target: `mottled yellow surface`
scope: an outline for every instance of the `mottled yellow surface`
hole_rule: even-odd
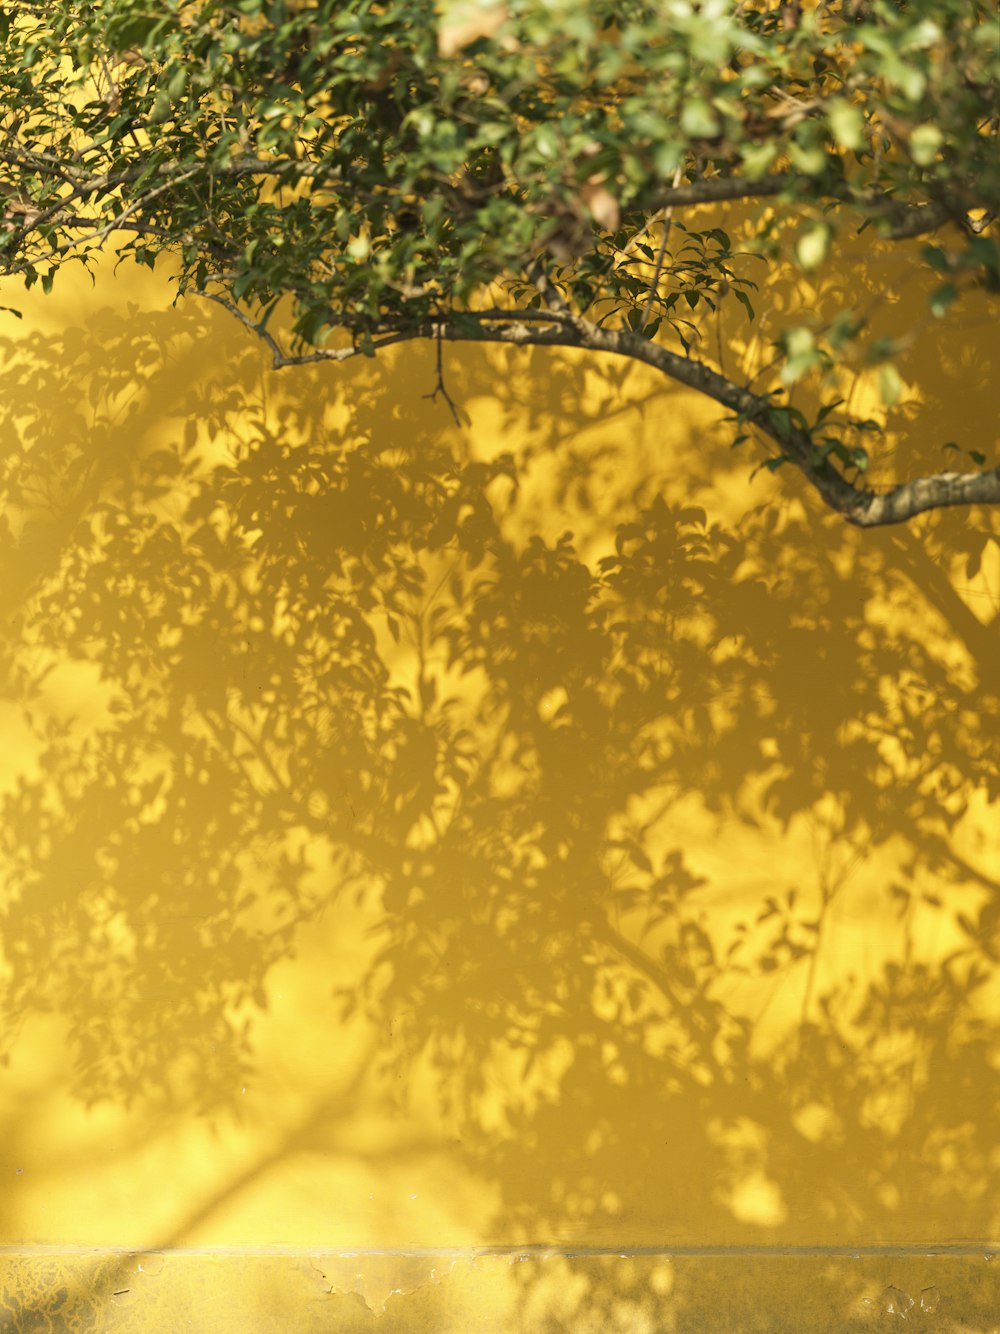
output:
[[[896,531],[858,534],[822,511],[792,478],[755,475],[710,406],[623,365],[511,352],[448,353],[445,373],[463,423],[432,399],[434,352],[423,346],[378,363],[272,372],[243,330],[191,302],[172,310],[166,279],[106,274],[24,306],[24,322],[0,316],[0,450],[3,643],[0,658],[0,1282],[10,1329],[837,1330],[909,1323],[933,1331],[1000,1329],[1000,1277],[985,1253],[1000,1242],[997,1009],[1000,926],[998,527],[990,513],[941,514]],[[991,450],[996,367],[970,308],[902,365],[908,388],[883,476],[951,459],[941,444]],[[886,285],[876,266],[860,264],[823,289],[773,293],[755,358],[794,304],[827,309]],[[877,411],[870,383],[858,379],[851,409]]]

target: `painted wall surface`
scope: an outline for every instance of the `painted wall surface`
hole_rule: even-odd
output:
[[[791,478],[756,475],[710,406],[623,365],[509,352],[448,354],[445,371],[463,423],[433,399],[433,350],[419,347],[382,362],[271,373],[244,331],[193,302],[172,309],[167,281],[108,272],[95,285],[69,286],[0,326],[0,457],[3,638],[0,671],[0,1329],[671,1331],[881,1328],[901,1319],[931,1331],[1000,1330],[1000,1150],[996,1101],[1000,1082],[1000,527],[988,512],[940,514],[899,530],[860,534],[824,514]],[[915,345],[885,473],[941,464],[943,442],[993,447],[996,378],[986,324],[969,308]],[[862,261],[821,288],[771,294],[771,319],[867,298],[897,321],[920,300]],[[851,408],[878,405],[860,377]]]

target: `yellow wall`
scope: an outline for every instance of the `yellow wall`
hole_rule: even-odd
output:
[[[753,477],[710,406],[625,366],[518,353],[448,353],[448,384],[467,419],[458,428],[437,399],[429,348],[347,368],[269,372],[259,350],[218,311],[170,304],[165,281],[105,275],[2,319],[0,470],[4,486],[0,861],[0,1288],[11,1328],[224,1329],[578,1330],[849,1329],[906,1319],[929,1330],[993,1330],[1000,1322],[1000,1278],[985,1253],[1000,1242],[997,1007],[1000,934],[998,527],[984,512],[937,515],[901,530],[859,535],[820,511],[791,478]],[[990,449],[994,376],[976,311],[931,333],[909,362],[889,467],[940,466],[944,440]],[[821,290],[773,294],[757,356],[781,319],[885,288],[885,274],[860,264]],[[872,401],[862,378],[851,406]]]

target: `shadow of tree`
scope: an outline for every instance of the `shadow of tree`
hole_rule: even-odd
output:
[[[604,490],[545,424],[587,415],[572,362],[549,367],[529,452],[433,431],[415,414],[424,363],[394,363],[395,408],[386,406],[382,373],[362,367],[340,389],[310,374],[263,377],[258,351],[226,340],[215,321],[138,310],[101,312],[79,329],[3,341],[0,471],[4,493],[4,702],[32,737],[4,794],[0,833],[0,1032],[12,1056],[25,1015],[61,1015],[79,1099],[217,1118],[238,1112],[273,971],[326,913],[360,912],[367,932],[329,966],[344,1029],[370,1030],[349,1100],[431,1098],[443,1131],[499,1196],[487,1243],[589,1246],[912,1244],[997,1237],[997,977],[1000,907],[997,624],[963,596],[948,562],[981,560],[998,533],[989,517],[940,515],[907,532],[857,535],[790,502],[723,525],[683,499],[673,466],[632,479],[628,434],[597,430]],[[340,1089],[277,1145],[259,1171],[295,1152],[323,1152],[322,1125],[345,1110]],[[587,1286],[589,1320],[654,1301],[642,1280],[630,1295],[612,1278]],[[675,1282],[669,1299],[678,1330],[705,1315],[704,1272],[695,1286]]]

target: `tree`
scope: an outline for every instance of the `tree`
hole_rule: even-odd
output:
[[[894,523],[939,506],[1000,502],[1000,472],[979,449],[966,451],[980,471],[937,471],[877,492],[865,479],[877,423],[848,416],[836,392],[837,368],[852,359],[878,365],[885,405],[900,394],[894,360],[914,331],[875,338],[861,309],[782,330],[763,384],[727,375],[712,323],[723,304],[755,318],[756,260],[790,259],[803,271],[817,270],[851,230],[866,229],[936,275],[929,315],[939,318],[973,288],[1000,288],[997,246],[987,233],[999,200],[996,17],[982,0],[731,0],[448,1],[441,12],[427,0],[304,1],[300,0],[57,0],[1,10],[5,193],[2,270],[48,289],[65,263],[84,262],[113,237],[141,265],[171,255],[180,291],[218,300],[270,345],[276,367],[313,360],[341,361],[415,339],[438,339],[438,388],[452,405],[441,373],[440,344],[453,340],[581,349],[640,361],[725,406],[739,431],[765,445],[765,466],[794,465],[829,506],[860,527]],[[739,203],[747,216],[745,244],[704,214],[707,206]],[[789,405],[789,387],[809,375],[823,382],[815,416]],[[291,341],[279,339],[275,309],[291,297]]]

